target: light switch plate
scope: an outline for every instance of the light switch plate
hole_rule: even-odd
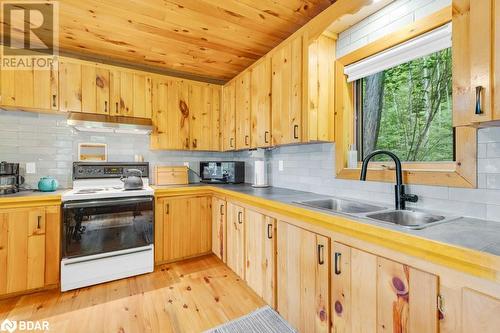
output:
[[[34,162],[27,162],[26,165],[26,173],[29,174],[35,174],[36,172],[36,163]]]
[[[283,171],[284,169],[284,162],[283,160],[279,160],[278,165],[278,167],[279,171]]]
[[[183,165],[189,168],[189,162],[183,162]]]

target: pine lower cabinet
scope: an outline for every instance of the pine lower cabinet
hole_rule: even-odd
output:
[[[277,310],[289,323],[301,332],[329,332],[330,326],[330,293],[329,276],[330,272],[329,247],[330,240],[326,237],[279,220],[277,226]]]
[[[464,288],[462,295],[462,332],[497,333],[500,329],[500,299],[494,298],[488,295],[486,295],[470,289]]]
[[[226,239],[227,235],[226,230],[226,209],[227,205],[225,199],[214,196],[212,199],[212,252],[220,259],[224,262],[226,262]]]
[[[240,278],[244,279],[245,275],[245,209],[242,207],[232,202],[227,202],[227,240],[226,263]]]
[[[333,331],[337,333],[389,332],[432,333],[438,333],[438,310],[437,306],[438,292],[438,277],[432,274],[421,271],[406,265],[347,246],[340,243],[334,242],[332,259],[333,263],[331,285],[332,293]]]
[[[245,265],[245,279],[249,287],[253,289],[266,303],[275,308],[275,290],[275,280],[276,230],[276,220],[273,218],[252,210],[246,208],[245,213],[245,252],[246,256]]]
[[[211,201],[211,196],[193,196],[187,197],[183,196],[181,197],[161,198],[157,200],[155,227],[155,262],[157,263],[173,261],[205,254],[210,252],[212,248]]]
[[[18,293],[41,288],[51,285],[56,285],[59,281],[60,207],[55,205],[47,207],[39,207],[0,209],[0,267],[0,295]]]

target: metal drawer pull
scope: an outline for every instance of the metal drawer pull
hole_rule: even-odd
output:
[[[294,137],[294,139],[298,139],[299,138],[298,133],[298,125],[294,125],[293,133]]]
[[[481,97],[483,88],[482,86],[477,86],[476,89],[476,97],[475,114],[478,115],[483,114]]]
[[[323,265],[324,263],[324,245],[320,244],[318,246],[318,261],[319,265]]]
[[[272,239],[272,229],[273,225],[272,224],[268,224],[267,227],[267,235],[268,239]]]
[[[341,253],[337,252],[335,252],[334,270],[334,271],[336,275],[340,275],[341,274],[340,263],[341,257]]]

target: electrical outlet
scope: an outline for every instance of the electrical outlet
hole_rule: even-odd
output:
[[[280,172],[284,170],[284,162],[283,160],[279,160],[278,164],[278,168]]]
[[[189,168],[190,167],[189,162],[183,162],[183,165]]]
[[[34,162],[27,162],[26,165],[26,173],[29,174],[35,174],[36,172],[36,163]]]

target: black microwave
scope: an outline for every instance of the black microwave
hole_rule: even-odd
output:
[[[245,180],[245,167],[244,162],[230,161],[207,161],[203,162],[200,162],[200,170],[201,182],[208,183],[243,183]]]

